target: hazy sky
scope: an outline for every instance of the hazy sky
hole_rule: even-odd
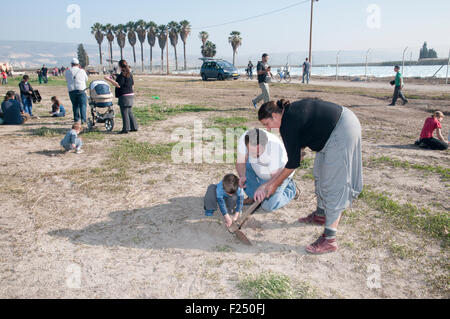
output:
[[[310,6],[309,2],[297,6],[274,14],[216,28],[202,28],[212,25],[249,17],[278,9],[300,2],[300,0],[227,0],[163,0],[128,0],[124,1],[112,0],[57,0],[25,0],[15,1],[2,2],[2,12],[10,13],[2,16],[2,27],[0,31],[0,40],[32,40],[96,44],[89,28],[96,22],[117,24],[139,19],[152,20],[159,24],[186,19],[190,21],[193,27],[192,34],[188,41],[187,50],[189,54],[197,54],[200,46],[198,32],[204,29],[209,32],[210,38],[217,46],[219,52],[232,49],[227,41],[228,34],[235,29],[242,33],[243,42],[239,52],[245,54],[265,51],[272,52],[305,51],[308,47]],[[313,50],[364,50],[370,47],[380,49],[395,49],[407,46],[418,47],[425,41],[443,53],[450,48],[450,0],[320,0],[315,5]],[[66,21],[69,15],[66,8],[71,4],[78,4],[81,10],[81,25],[79,29],[68,29]]]

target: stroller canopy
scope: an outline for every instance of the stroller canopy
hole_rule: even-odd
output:
[[[89,87],[90,91],[90,98],[94,105],[98,107],[108,107],[113,105],[112,100],[113,102],[113,96],[111,92],[109,84],[105,81],[101,80],[98,80],[91,82]]]

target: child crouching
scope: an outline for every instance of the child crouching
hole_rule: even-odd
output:
[[[73,124],[72,128],[66,135],[61,142],[61,145],[65,150],[67,152],[71,150],[75,150],[77,154],[83,153],[82,149],[81,151],[82,142],[80,138],[78,138],[78,134],[80,133],[81,129],[81,123],[77,122]]]
[[[239,178],[232,174],[227,174],[221,182],[216,185],[214,183],[208,187],[204,200],[205,216],[212,216],[219,206],[221,212],[224,218],[227,227],[230,227],[234,221],[238,219],[242,211],[244,198],[244,191],[239,186]],[[235,212],[233,217],[229,216]]]

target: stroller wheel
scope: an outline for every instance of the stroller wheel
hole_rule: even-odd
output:
[[[105,127],[107,131],[111,132],[113,130],[114,126],[114,119],[106,119],[105,122]]]
[[[93,121],[90,119],[88,119],[87,124],[88,129],[91,130],[93,127]]]

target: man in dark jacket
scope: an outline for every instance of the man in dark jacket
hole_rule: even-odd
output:
[[[44,64],[43,67],[41,69],[42,75],[44,82],[44,84],[47,84],[48,82],[48,69]]]
[[[32,98],[33,90],[32,86],[28,83],[29,77],[28,75],[24,75],[22,80],[19,84],[21,98],[24,109],[26,113],[27,113],[31,116],[33,116],[32,111]]]

